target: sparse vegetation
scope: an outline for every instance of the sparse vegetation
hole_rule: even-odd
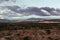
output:
[[[60,23],[41,23],[35,22],[37,23],[33,22],[20,22],[16,23],[0,23],[0,30],[12,30],[25,29],[29,29],[33,28],[44,29],[50,29],[54,27],[58,28],[59,30],[60,28]]]
[[[60,39],[57,39],[60,38],[59,34],[60,35],[60,23],[39,23],[39,22],[16,22],[16,23],[0,23],[0,40],[60,40]],[[53,38],[57,36],[57,38]],[[47,39],[45,39],[46,37]],[[56,28],[56,29],[55,29]],[[58,30],[59,30],[59,31]],[[58,32],[57,31],[58,31]],[[1,39],[2,38],[2,39]]]

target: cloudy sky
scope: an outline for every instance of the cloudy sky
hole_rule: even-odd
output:
[[[49,7],[60,8],[60,4],[59,6],[60,2],[60,0],[16,0],[16,3],[15,0],[8,0],[10,1],[6,0],[5,2],[1,1],[4,3],[0,3],[0,7],[2,5],[6,5],[4,6],[9,5],[17,5],[23,7],[28,7],[32,6],[39,7]]]
[[[60,8],[60,0],[0,0],[0,6],[13,6],[14,5],[20,6],[21,8],[27,8],[27,7],[37,7],[37,8],[41,8],[41,7]],[[50,18],[51,19],[55,18],[55,19],[60,19],[60,13],[59,13],[59,16],[52,16],[51,14],[50,16],[37,16],[37,15],[29,15],[29,16],[26,16],[27,15],[21,14],[21,15],[19,15],[19,16],[17,14],[13,14],[14,15],[17,15],[13,17],[13,16],[11,17],[12,14],[10,15],[10,17],[7,16],[3,14],[2,15],[0,14],[0,18],[3,19],[5,18],[9,19],[10,18],[10,19],[18,19],[21,18],[22,19],[23,18],[24,19],[24,18],[27,19],[27,18],[48,18],[48,19]],[[2,13],[7,12],[7,11],[2,11]],[[46,10],[43,10],[43,11],[48,13]],[[19,12],[18,14],[20,14]],[[9,14],[7,14],[8,16]],[[22,17],[21,15],[23,15]],[[0,11],[1,12],[1,10]],[[55,11],[54,11],[55,12]],[[17,16],[18,16],[18,17]]]

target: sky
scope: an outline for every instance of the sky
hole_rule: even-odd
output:
[[[36,7],[51,7],[56,8],[60,8],[60,0],[16,0],[16,2],[13,2],[14,0],[13,1],[11,0],[9,1],[5,2],[7,1],[0,3],[0,6],[5,5],[3,6],[10,5],[17,5],[21,7],[33,7],[31,6]]]
[[[60,8],[60,0],[0,0],[0,6],[15,6],[13,5],[20,6],[21,8],[34,7],[39,7],[37,8],[44,7],[56,8]],[[5,17],[8,19],[10,18],[13,19],[17,19],[22,18],[20,19],[24,18],[22,19],[26,18],[24,19],[29,18],[33,18],[31,17],[36,18],[41,18],[39,17],[44,18],[49,18],[47,19],[51,18],[50,19],[56,18],[60,19],[60,16],[36,16],[36,15],[24,16],[21,17],[20,14],[17,18],[17,16],[13,17],[7,17],[5,16],[7,15],[0,15],[0,18],[4,19]],[[3,12],[4,12],[4,11],[3,10]],[[15,15],[15,14],[14,13],[14,15]]]

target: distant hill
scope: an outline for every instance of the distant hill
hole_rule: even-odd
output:
[[[0,19],[0,23],[12,23],[21,22],[25,22],[23,21],[28,22],[34,21],[33,22],[35,21],[44,22],[60,22],[60,19],[50,19],[46,20],[48,19],[38,18],[29,18],[31,19],[23,20],[10,20],[4,19]]]
[[[16,20],[10,20],[4,19],[0,19],[0,23],[7,23],[16,22]]]
[[[49,20],[46,21],[55,21],[60,22],[60,19],[51,19]]]
[[[32,20],[36,21],[45,20],[47,19],[39,18],[29,18],[31,19],[26,19],[32,21]]]
[[[0,22],[10,22],[10,20],[4,19],[0,19]]]

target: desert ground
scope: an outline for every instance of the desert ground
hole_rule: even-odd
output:
[[[38,22],[40,23],[36,22],[20,22],[18,23],[0,23],[0,40],[60,40],[60,23],[42,23]]]

